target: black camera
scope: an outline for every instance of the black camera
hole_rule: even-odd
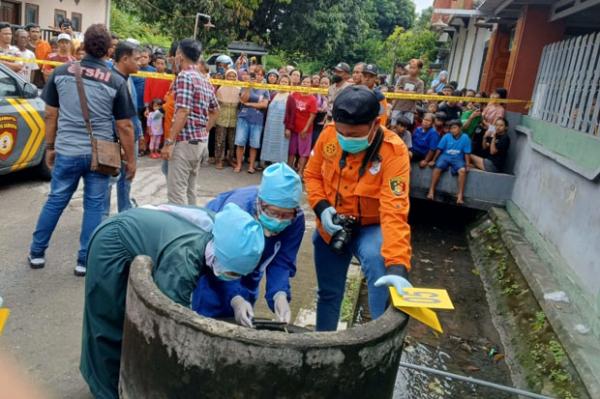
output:
[[[344,250],[347,244],[351,241],[353,232],[357,225],[357,219],[352,216],[341,215],[335,214],[332,219],[333,223],[338,225],[342,227],[342,229],[336,232],[332,237],[330,243],[330,247],[336,254],[340,255],[344,253]]]

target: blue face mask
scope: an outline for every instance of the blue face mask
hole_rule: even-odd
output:
[[[259,213],[258,219],[264,228],[270,231],[271,233],[276,234],[280,233],[292,223],[292,220],[283,220],[269,216],[262,212]]]
[[[355,154],[365,150],[369,147],[369,142],[368,135],[364,137],[346,137],[338,132],[337,137],[339,143],[343,151],[353,154]]]

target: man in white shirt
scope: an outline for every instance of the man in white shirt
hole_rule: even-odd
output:
[[[29,34],[26,30],[22,29],[18,29],[15,33],[16,37],[16,44],[18,49],[20,53],[20,58],[25,58],[31,60],[35,60],[35,54],[30,50],[27,47],[29,40]],[[38,70],[39,66],[34,62],[29,63],[25,62],[22,69],[18,73],[26,82],[30,83],[32,78],[33,71]]]
[[[12,37],[12,29],[10,24],[5,22],[0,22],[0,55],[5,55],[19,57],[20,55],[19,51],[17,47],[11,45]],[[0,60],[0,62],[16,72],[19,72],[23,67],[23,63],[9,60]]]

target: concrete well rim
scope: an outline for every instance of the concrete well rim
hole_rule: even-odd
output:
[[[150,310],[161,316],[170,318],[176,322],[199,332],[216,338],[232,340],[252,345],[262,345],[273,347],[301,348],[305,350],[351,346],[359,345],[381,340],[402,330],[407,326],[408,316],[390,306],[379,319],[338,332],[313,332],[293,334],[275,331],[258,331],[222,321],[202,316],[190,309],[176,303],[166,296],[155,283],[152,277],[152,259],[146,256],[137,256],[131,264],[129,279],[129,289],[133,290],[141,302]]]

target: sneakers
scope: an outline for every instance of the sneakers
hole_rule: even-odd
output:
[[[86,274],[86,267],[85,265],[77,264],[74,270],[74,275],[80,277],[84,277]]]
[[[28,260],[29,264],[32,269],[39,269],[44,268],[45,264],[45,259],[43,256],[41,257],[32,256],[32,254],[28,255]]]

